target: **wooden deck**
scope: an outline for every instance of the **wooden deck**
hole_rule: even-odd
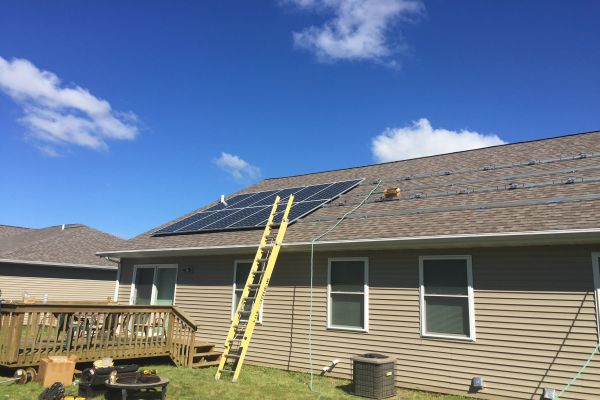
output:
[[[176,365],[184,367],[211,365],[219,358],[220,354],[213,351],[212,345],[195,341],[197,326],[190,318],[173,306],[126,306],[111,304],[0,304],[0,365],[7,367],[36,366],[42,358],[50,356],[61,356],[76,355],[80,362],[93,361],[103,357],[110,357],[116,360],[153,357],[170,357]]]

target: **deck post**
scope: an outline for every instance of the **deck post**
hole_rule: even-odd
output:
[[[167,347],[171,353],[172,353],[174,349],[173,342],[173,336],[175,319],[175,315],[172,310],[167,314],[169,319],[164,322],[167,324]]]
[[[18,359],[19,351],[19,346],[22,334],[23,325],[24,319],[24,313],[15,313],[12,318],[9,337],[9,341],[7,363],[16,363]]]
[[[189,334],[188,352],[188,356],[185,367],[191,367],[193,363],[193,361],[195,350],[194,346],[195,340],[195,331],[191,330],[188,330]]]

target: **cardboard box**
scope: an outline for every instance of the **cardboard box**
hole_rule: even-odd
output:
[[[67,386],[71,385],[73,381],[73,378],[77,356],[72,355],[67,357],[63,356],[53,356],[41,360],[38,373],[38,382],[44,387],[49,387],[56,382],[60,382]]]

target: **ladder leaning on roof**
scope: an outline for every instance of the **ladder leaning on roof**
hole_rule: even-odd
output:
[[[277,196],[274,203],[257,251],[242,294],[239,301],[225,344],[225,348],[214,379],[218,381],[224,372],[233,374],[232,381],[234,384],[238,379],[259,314],[260,307],[270,280],[288,224],[288,218],[294,197],[290,195],[279,226],[276,226],[275,219],[281,198]]]

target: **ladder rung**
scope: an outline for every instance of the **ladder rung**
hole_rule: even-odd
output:
[[[258,315],[255,308],[259,293],[266,289],[269,282],[264,280],[267,272],[271,273],[278,255],[277,251],[283,240],[288,223],[289,212],[293,202],[293,197],[289,196],[284,210],[278,212],[278,202],[283,203],[279,197],[275,202],[269,217],[270,222],[263,233],[255,259],[256,264],[251,270],[244,289],[244,302],[236,313],[235,322],[231,323],[230,333],[225,343],[225,351],[222,355],[222,363],[232,369],[223,368],[217,372],[216,379],[219,373],[232,372],[236,378],[235,373],[239,373],[243,362],[243,358],[254,328],[254,321]],[[251,310],[245,310],[246,306],[250,301],[254,302]],[[280,222],[275,222],[275,217],[282,218]]]

